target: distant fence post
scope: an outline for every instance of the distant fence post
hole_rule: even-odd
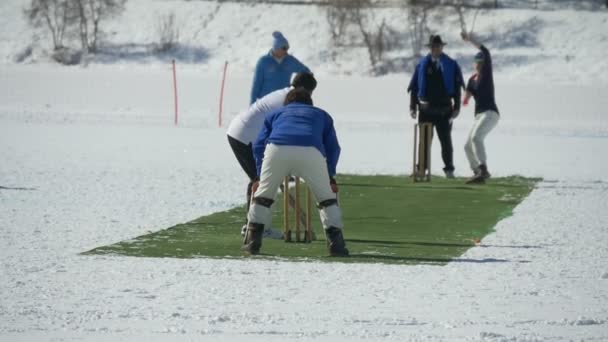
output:
[[[174,92],[174,125],[178,126],[178,100],[177,89],[176,68],[176,64],[174,59],[173,58],[172,63],[173,78]]]
[[[222,122],[223,102],[224,92],[226,76],[228,61],[225,61],[224,67],[223,69],[223,73],[220,93],[219,106],[218,123],[218,127],[222,127]]]

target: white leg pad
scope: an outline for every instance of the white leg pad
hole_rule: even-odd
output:
[[[319,210],[321,222],[324,229],[328,229],[330,227],[336,227],[341,229],[343,228],[342,213],[340,207],[336,205],[332,205]]]
[[[271,209],[267,207],[255,203],[252,204],[248,213],[248,222],[253,223],[264,224],[264,228],[270,227],[272,222],[272,216]]]

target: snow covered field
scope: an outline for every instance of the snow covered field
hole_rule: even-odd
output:
[[[224,122],[246,105],[251,78],[251,50],[263,52],[267,44],[252,37],[281,24],[280,18],[290,18],[297,24],[287,32],[297,55],[318,71],[319,87],[313,98],[333,115],[343,150],[338,172],[407,174],[411,167],[412,121],[407,114],[406,73],[373,78],[354,72],[366,55],[354,53],[340,65],[324,60],[313,44],[326,38],[318,32],[304,40],[312,24],[311,13],[294,17],[288,9],[279,6],[266,24],[253,21],[267,6],[253,6],[236,18],[252,27],[251,31],[233,32],[225,28],[232,12],[220,9],[207,26],[209,60],[179,64],[180,126],[173,127],[171,74],[167,61],[151,59],[91,63],[87,68],[50,65],[32,57],[27,65],[14,64],[14,57],[26,46],[31,33],[17,18],[20,1],[14,0],[0,3],[0,27],[12,27],[15,37],[0,29],[0,50],[5,58],[0,69],[0,341],[269,341],[448,340],[481,341],[608,341],[608,113],[606,47],[607,12],[542,12],[507,10],[491,13],[477,27],[507,32],[536,16],[539,23],[519,31],[519,37],[534,37],[537,45],[498,50],[497,98],[502,120],[487,140],[490,169],[495,176],[518,174],[545,178],[530,196],[480,244],[446,266],[421,265],[415,266],[290,263],[254,260],[156,259],[77,255],[91,248],[130,238],[240,204],[246,180],[227,145],[224,128],[216,127],[221,66],[227,55],[235,66],[228,71]],[[456,174],[469,176],[462,147],[472,121],[472,107],[468,106],[454,124]],[[132,10],[117,27],[131,27],[135,37],[117,32],[115,42],[150,42]],[[178,13],[203,16],[194,2],[186,2]],[[173,2],[155,1],[143,20]],[[433,151],[434,174],[442,173],[437,143]],[[473,54],[455,42],[450,46],[458,57]],[[196,42],[193,28],[182,31],[187,42]],[[148,2],[130,0],[133,10]],[[563,60],[568,51],[578,64]],[[542,48],[542,59],[530,58]],[[196,20],[185,18],[186,27]]]
[[[183,71],[184,88],[196,88],[200,96],[184,97],[184,125],[172,126],[171,107],[170,87],[165,84],[170,70],[92,68],[81,70],[33,66],[1,69],[0,111],[0,245],[2,264],[0,315],[0,340],[128,340],[150,338],[154,340],[355,340],[359,339],[472,340],[604,340],[608,338],[608,215],[608,180],[604,152],[608,146],[608,121],[600,115],[608,100],[590,87],[559,86],[545,90],[539,85],[522,89],[501,83],[499,96],[503,119],[488,141],[494,175],[520,174],[545,177],[545,181],[480,245],[445,267],[419,266],[353,265],[256,261],[185,260],[79,256],[85,250],[152,231],[241,203],[245,179],[227,146],[223,127],[218,129],[212,99],[217,96],[217,76]],[[403,76],[378,78],[321,78],[316,102],[334,115],[344,152],[339,172],[400,174],[409,171],[412,121],[402,111],[406,97],[399,94]],[[457,173],[467,175],[462,145],[473,116],[469,107],[456,122],[455,135]],[[349,99],[366,97],[367,90],[359,82],[381,91],[366,102],[356,103]],[[441,173],[438,144],[434,145],[434,173]],[[248,87],[245,76],[230,79],[236,89]],[[236,109],[242,101],[233,92],[227,107]],[[543,91],[546,97],[539,104],[530,97]],[[557,101],[574,97],[581,102]]]

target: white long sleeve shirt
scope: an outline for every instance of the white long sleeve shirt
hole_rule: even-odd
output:
[[[283,106],[287,93],[294,88],[292,87],[287,87],[270,93],[254,102],[248,109],[241,112],[231,121],[227,131],[227,135],[245,144],[252,143],[257,137],[262,128],[266,114]]]

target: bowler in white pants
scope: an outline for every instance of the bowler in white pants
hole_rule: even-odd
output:
[[[279,187],[285,177],[291,175],[303,178],[314,194],[320,209],[321,222],[325,231],[330,256],[348,256],[342,232],[343,225],[341,209],[338,205],[336,195],[338,188],[334,178],[340,150],[331,116],[323,110],[313,106],[309,92],[302,88],[296,88],[287,94],[285,106],[274,111],[267,115],[264,121],[264,125],[253,146],[259,180],[254,185],[253,202],[248,212],[248,227],[243,250],[250,254],[259,254],[262,243],[264,228],[270,225],[272,218],[271,207]]]
[[[485,149],[484,140],[490,131],[498,124],[499,119],[499,115],[496,111],[488,110],[484,112],[475,114],[474,122],[465,144],[465,152],[471,168],[476,173],[480,172],[479,168],[485,166],[487,172],[487,157]]]
[[[487,158],[484,141],[489,132],[496,126],[499,120],[499,112],[495,100],[495,91],[494,86],[491,54],[487,48],[472,38],[470,34],[463,32],[461,34],[463,40],[471,43],[480,50],[475,56],[475,67],[476,73],[468,80],[463,104],[466,106],[471,96],[475,98],[475,120],[465,145],[465,150],[470,166],[474,173],[473,177],[466,182],[469,184],[483,184],[490,176],[487,165]]]

